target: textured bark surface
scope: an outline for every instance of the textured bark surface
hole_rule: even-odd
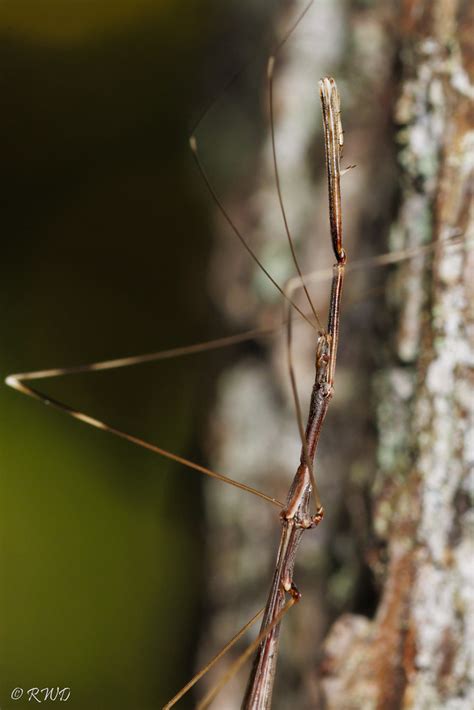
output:
[[[473,702],[471,645],[474,605],[468,476],[473,457],[472,397],[472,314],[469,310],[468,263],[474,252],[446,248],[404,263],[389,273],[348,274],[334,396],[316,457],[316,470],[326,512],[323,524],[305,541],[297,562],[295,580],[304,598],[284,622],[273,708],[328,708],[340,710],[389,708],[469,708]],[[344,164],[358,164],[342,181],[345,242],[350,260],[423,244],[463,233],[468,240],[469,158],[473,135],[469,133],[469,72],[467,4],[453,2],[357,3],[350,7],[338,1],[316,2],[278,59],[275,80],[276,138],[285,204],[304,273],[331,264],[317,79],[324,75],[336,76],[342,98],[342,119],[346,139]],[[212,422],[214,466],[283,500],[298,460],[299,442],[287,376],[283,334],[272,343],[262,342],[223,375]],[[210,528],[208,571],[212,625],[207,626],[201,661],[224,644],[265,600],[280,530],[277,514],[257,500],[215,485],[207,493]],[[232,238],[218,235],[212,282],[219,305],[236,328],[274,323],[281,309],[273,291]],[[293,272],[276,199],[268,141],[260,153],[251,198],[227,198],[233,214],[270,271],[283,283]],[[294,355],[302,401],[313,379],[315,338],[303,327],[294,327]],[[214,706],[221,709],[239,707],[245,676],[231,682]],[[289,3],[280,21],[280,37],[306,3]],[[324,315],[329,293],[327,281],[311,289],[317,307]]]
[[[431,259],[419,259],[400,267],[387,292],[395,301],[396,335],[391,348],[391,360],[379,374],[377,382],[379,444],[377,473],[372,496],[375,531],[384,545],[387,562],[379,561],[382,590],[381,598],[374,621],[350,615],[337,620],[325,643],[325,690],[326,708],[369,708],[466,709],[474,706],[473,624],[474,620],[474,571],[473,520],[469,497],[472,492],[473,456],[473,301],[472,282],[473,250],[440,248]],[[412,246],[461,234],[472,241],[473,227],[469,214],[472,161],[472,86],[468,77],[473,61],[467,45],[468,3],[439,1],[435,2],[405,2],[400,13],[402,78],[396,110],[402,187],[399,214],[392,230],[392,246]]]

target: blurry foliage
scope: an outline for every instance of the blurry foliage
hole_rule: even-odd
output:
[[[1,378],[14,371],[59,366],[163,348],[204,338],[208,327],[204,276],[210,239],[209,216],[187,148],[187,127],[202,80],[201,74],[213,31],[212,2],[186,2],[186,14],[176,2],[104,2],[85,3],[3,2],[0,10],[1,130],[6,139],[2,153],[2,255],[0,268],[3,290],[0,312],[2,325]],[[14,687],[70,686],[69,708],[133,708],[139,710],[159,707],[191,674],[190,650],[199,624],[202,545],[200,530],[200,482],[196,475],[71,420],[1,386],[1,563],[4,582],[0,596],[1,708],[22,707],[28,699],[13,702],[9,696]],[[193,431],[204,415],[208,393],[209,359],[170,363],[88,377],[70,377],[44,383],[43,391],[183,455],[202,460]]]
[[[176,4],[171,0],[115,0],[111,2],[97,2],[97,0],[70,0],[66,2],[59,0],[3,0],[0,15],[0,31],[5,31],[20,35],[27,39],[52,44],[61,44],[68,45],[78,42],[84,42],[99,34],[119,30],[127,30],[131,23],[143,21],[144,17],[154,22],[163,20],[163,16]],[[194,4],[189,2],[188,7]]]
[[[202,157],[221,194],[253,173],[263,132],[260,93],[273,29],[268,18],[279,2],[189,0],[186,4],[153,0],[23,1],[0,3],[0,91],[3,98],[0,125],[3,137],[1,182],[3,243],[0,263],[2,332],[0,378],[14,372],[70,365],[186,344],[222,334],[223,324],[210,323],[206,276],[213,218],[210,200],[197,175],[187,145],[188,131],[202,110],[244,64],[245,70],[207,115],[198,132]],[[83,710],[159,708],[189,678],[204,605],[201,487],[199,476],[67,418],[2,386],[0,392],[1,565],[5,582],[0,593],[0,707],[23,707],[28,699],[13,702],[9,695],[15,687],[71,686],[68,707]],[[204,464],[197,438],[205,426],[208,401],[219,364],[210,354],[119,371],[68,377],[41,383],[40,389],[109,423]]]

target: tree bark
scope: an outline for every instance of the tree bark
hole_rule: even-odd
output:
[[[373,272],[348,273],[333,401],[316,456],[316,473],[327,515],[296,561],[295,580],[304,597],[283,624],[273,708],[342,710],[389,710],[399,708],[468,710],[474,704],[472,649],[474,609],[468,480],[473,460],[472,364],[472,296],[468,276],[473,249],[441,246],[380,276]],[[469,220],[470,72],[468,3],[449,1],[346,3],[315,3],[277,58],[275,80],[275,132],[284,200],[303,273],[331,265],[320,109],[316,83],[321,75],[334,75],[340,88],[345,141],[343,165],[358,165],[342,181],[344,238],[349,262],[393,250],[416,247],[462,235],[467,243],[473,236]],[[259,343],[222,377],[213,418],[213,466],[283,499],[298,459],[299,444],[287,374],[283,331],[281,339]],[[212,486],[207,495],[210,524],[208,595],[215,614],[212,626],[206,626],[203,660],[221,645],[264,603],[280,527],[275,512],[222,486]],[[264,263],[282,283],[294,273],[276,200],[274,175],[268,139],[255,159],[254,180],[225,201]],[[236,241],[220,233],[216,248],[213,286],[219,305],[237,329],[277,321],[281,304]],[[312,390],[315,338],[310,329],[294,327],[293,352],[301,397]],[[218,707],[239,707],[246,678],[230,683],[219,699]],[[307,3],[295,0],[280,19],[281,37]],[[310,289],[324,322],[328,283]],[[370,291],[371,299],[361,300],[360,293]]]
[[[470,25],[468,3],[447,0],[403,2],[400,12],[400,58],[402,73],[395,113],[401,186],[399,211],[391,232],[393,248],[413,247],[434,240],[441,244],[431,257],[409,261],[399,268],[388,288],[388,298],[395,302],[396,336],[391,344],[389,360],[376,379],[375,391],[378,402],[378,466],[371,497],[374,529],[383,552],[372,560],[381,585],[381,596],[374,619],[346,614],[337,620],[325,642],[324,679],[325,708],[332,709],[471,709],[474,705],[473,633],[474,629],[474,552],[470,503],[474,459],[473,366],[473,223],[469,213],[472,152],[472,56],[467,37]],[[462,248],[442,247],[442,241],[462,234],[466,243]]]

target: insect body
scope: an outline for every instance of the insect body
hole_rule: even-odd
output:
[[[337,263],[332,278],[331,301],[327,330],[320,333],[316,348],[316,377],[312,392],[308,424],[305,431],[299,417],[301,444],[300,464],[285,503],[281,502],[278,496],[233,479],[228,475],[200,465],[143,438],[130,434],[99,417],[68,405],[32,386],[33,380],[70,374],[99,372],[161,360],[217,347],[255,337],[257,333],[247,333],[210,343],[141,356],[128,357],[76,367],[56,369],[10,376],[6,381],[12,387],[68,414],[81,422],[110,433],[169,459],[180,465],[227,483],[249,495],[257,496],[279,510],[282,527],[281,537],[275,571],[261,631],[257,638],[258,649],[243,706],[250,708],[264,708],[270,706],[275,672],[281,621],[300,596],[293,578],[297,547],[305,530],[315,527],[321,520],[323,513],[313,469],[313,460],[326,411],[333,392],[338,341],[340,305],[346,258],[342,243],[340,196],[340,160],[343,140],[338,93],[334,81],[327,77],[322,81],[321,90],[325,131],[330,207],[330,230]],[[300,317],[310,321],[316,331],[311,313],[298,306]],[[414,256],[414,251],[398,254],[400,260]],[[289,333],[291,326],[291,313],[295,302],[288,306]],[[199,673],[185,691],[204,674]],[[286,293],[292,301],[292,289],[286,289]],[[197,143],[192,139],[192,148],[197,152]],[[291,365],[289,375],[295,383]],[[310,279],[305,277],[304,283],[309,285]],[[257,613],[251,622],[260,617]],[[393,255],[386,260],[396,260]]]

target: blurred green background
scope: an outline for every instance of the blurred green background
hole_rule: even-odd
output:
[[[0,6],[2,180],[1,323],[1,378],[11,373],[89,362],[186,344],[222,334],[206,295],[206,266],[210,245],[210,205],[189,155],[186,137],[200,110],[239,65],[263,30],[264,18],[275,2],[264,9],[230,1],[225,9],[210,0],[113,0],[65,2],[38,0],[3,0]],[[0,707],[4,710],[28,704],[26,696],[16,703],[9,698],[13,688],[71,687],[70,709],[158,708],[192,675],[193,650],[204,608],[200,592],[204,557],[199,476],[70,419],[1,385],[1,627]],[[73,376],[45,382],[40,388],[79,409],[171,450],[206,463],[199,442],[217,361],[209,355],[106,373]],[[207,151],[213,146],[220,181],[243,144],[221,136],[225,120],[208,123]],[[249,148],[257,138],[258,124],[249,112],[236,117],[229,97],[222,116],[232,114]],[[254,82],[246,91],[257,93],[260,76]]]

